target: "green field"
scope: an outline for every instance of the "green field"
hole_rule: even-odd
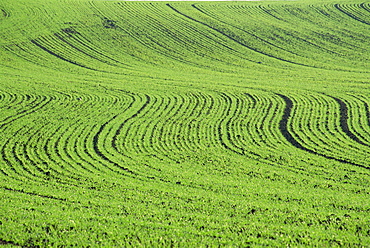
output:
[[[239,2],[137,2],[90,0],[0,0],[0,246],[41,247],[258,247],[370,247],[370,2],[351,0],[320,1],[316,0]]]

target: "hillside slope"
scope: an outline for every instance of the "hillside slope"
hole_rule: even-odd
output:
[[[0,8],[0,244],[29,247],[60,246],[229,246],[370,246],[370,238],[370,3],[358,1],[190,2],[142,2],[67,0],[1,0]]]

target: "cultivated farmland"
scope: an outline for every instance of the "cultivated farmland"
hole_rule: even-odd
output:
[[[80,247],[204,247],[293,246],[326,247],[330,246],[369,247],[370,241],[370,3],[356,0],[315,1],[199,2],[138,2],[87,0],[0,0],[0,246],[55,247],[75,246]]]

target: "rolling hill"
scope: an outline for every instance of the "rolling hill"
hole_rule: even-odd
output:
[[[102,246],[137,247],[204,247],[293,246],[326,247],[330,246],[367,247],[370,243],[370,3],[356,0],[319,1],[315,0],[238,2],[137,2],[88,0],[1,0],[0,8],[0,245],[30,247]]]

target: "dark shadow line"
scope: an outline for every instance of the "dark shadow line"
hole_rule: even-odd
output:
[[[347,136],[356,142],[360,144],[365,146],[370,147],[369,144],[367,144],[362,141],[352,132],[351,131],[348,124],[348,108],[346,104],[340,99],[335,97],[331,97],[339,104],[340,108],[340,126],[344,133],[346,133]]]
[[[58,33],[56,33],[53,35],[63,42],[67,44],[78,51],[93,59],[112,66],[118,66],[106,60],[103,60],[97,57],[95,57],[87,52],[86,52],[80,48],[79,48],[68,41]],[[108,60],[112,60],[112,61],[123,65],[126,66],[125,70],[127,67],[128,66],[107,56],[103,54],[80,42],[76,39],[74,39],[78,42],[89,49],[90,50],[108,59]],[[76,37],[72,36],[70,36],[74,38]]]
[[[9,191],[21,193],[29,195],[36,196],[44,198],[56,200],[60,201],[64,201],[64,202],[68,200],[64,198],[59,198],[54,196],[42,195],[37,193],[27,192],[23,191],[25,190],[19,190],[6,187],[0,187],[3,189]]]
[[[348,16],[355,20],[367,25],[370,25],[370,23],[365,21],[350,13],[345,11],[339,7],[339,4],[334,4],[333,6],[338,10]]]
[[[286,105],[281,121],[280,119],[279,127],[280,131],[287,141],[295,147],[299,149],[315,155],[316,155],[329,159],[337,161],[342,163],[349,164],[360,167],[366,169],[370,169],[370,167],[369,167],[355,163],[342,159],[334,157],[319,153],[305,147],[296,140],[291,133],[288,128],[288,121],[291,115],[293,104],[292,100],[288,97],[284,95],[276,93],[276,95],[277,95],[283,99]]]
[[[151,100],[149,95],[145,95],[146,99],[145,103],[144,103],[138,111],[128,118],[123,121],[120,125],[115,134],[113,137],[112,143],[112,147],[118,152],[118,149],[116,144],[117,138],[121,132],[121,130],[126,123],[130,120],[136,117],[149,105],[150,101]],[[129,107],[131,107],[133,104],[133,102],[132,102]]]
[[[77,66],[85,68],[90,70],[97,71],[99,70],[94,69],[78,63],[65,58],[51,51],[34,40],[31,40],[31,42],[43,50],[52,55],[62,60]]]
[[[275,59],[285,62],[297,65],[314,68],[318,68],[316,67],[310,66],[308,65],[295,62],[291,61],[281,58],[275,56],[256,49],[243,43],[229,35],[215,28],[210,25],[195,19],[185,14],[174,8],[174,7],[167,3],[166,5],[169,7],[177,13],[193,21],[201,24],[219,33],[242,46],[251,50],[255,52],[269,57]],[[196,6],[194,5],[191,6],[193,7],[199,11]],[[200,11],[202,14],[203,12]]]
[[[362,3],[358,5],[365,10],[365,11],[370,12],[370,5],[368,6],[364,5],[367,3]]]
[[[114,165],[119,168],[132,174],[136,175],[137,173],[134,172],[127,168],[122,166],[115,162],[111,160],[105,155],[101,152],[98,146],[98,143],[99,137],[102,132],[109,122],[110,122],[115,119],[120,115],[118,114],[114,116],[109,120],[107,121],[102,125],[101,125],[97,133],[94,135],[93,140],[93,148],[96,154],[104,160]]]
[[[10,17],[10,14],[7,12],[5,11],[7,10],[1,9],[3,16],[6,18]]]
[[[0,124],[0,129],[9,124],[25,116],[35,112],[41,109],[51,102],[52,99],[47,99],[45,96],[44,99],[39,102],[38,101],[35,105],[30,108],[22,110],[14,115],[6,117],[3,121],[1,121],[5,123]],[[9,119],[13,117],[13,119],[9,120]]]

